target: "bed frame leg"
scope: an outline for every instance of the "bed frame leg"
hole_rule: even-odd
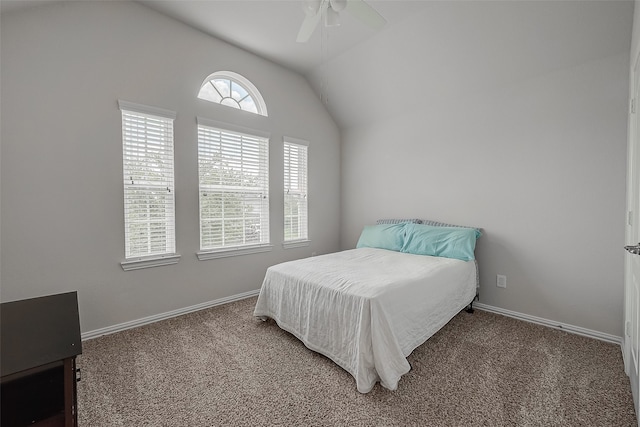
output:
[[[475,298],[472,301],[467,307],[465,310],[466,312],[471,314],[474,313],[475,310],[473,308],[473,303],[475,300],[479,300],[479,294],[476,294]]]

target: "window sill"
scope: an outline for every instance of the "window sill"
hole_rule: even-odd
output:
[[[135,259],[123,261],[121,263],[122,269],[125,271],[169,265],[176,264],[180,261],[181,255],[177,254],[169,254],[171,255],[154,256]]]
[[[273,245],[260,245],[258,246],[248,246],[221,249],[213,250],[202,251],[195,253],[200,261],[245,255],[257,253],[267,252],[272,251]]]
[[[309,245],[311,241],[307,239],[303,240],[295,240],[283,242],[282,245],[284,249],[289,249],[294,248],[305,247],[309,246]]]

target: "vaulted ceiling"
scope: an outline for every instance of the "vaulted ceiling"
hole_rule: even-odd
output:
[[[377,32],[356,19],[348,8],[340,13],[341,26],[333,27],[319,26],[307,43],[296,43],[296,36],[305,17],[305,0],[229,0],[225,1],[157,0],[137,0],[151,8],[185,23],[206,33],[285,66],[304,75],[321,65],[322,62],[345,52],[363,41],[375,36]],[[400,25],[402,21],[418,12],[429,3],[425,1],[391,1],[369,0],[368,4],[375,8],[388,21],[382,32],[388,28]]]
[[[262,0],[245,1],[137,0],[149,7],[203,31],[296,71],[306,77],[338,125],[344,129],[363,123],[386,119],[422,108],[427,98],[431,106],[458,98],[462,107],[464,96],[488,89],[511,85],[517,82],[607,56],[629,52],[633,1],[487,1],[367,0],[388,22],[382,29],[374,31],[349,13],[349,8],[340,13],[341,27],[319,26],[307,43],[297,43],[295,39],[305,15],[304,8],[305,0],[289,1]]]
[[[512,1],[479,1],[367,0],[388,22],[381,30],[372,30],[345,10],[340,14],[341,27],[318,27],[307,43],[296,43],[296,35],[305,16],[305,0],[215,0],[205,1],[183,0],[133,0],[206,33],[280,64],[305,76],[341,128],[390,117],[419,107],[424,99],[464,97],[466,93],[489,86],[504,85],[514,81],[629,50],[632,2],[616,1]],[[32,6],[58,0],[1,0],[0,11]],[[121,1],[117,0],[83,0],[88,1]]]

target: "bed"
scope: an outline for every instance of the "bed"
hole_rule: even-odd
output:
[[[328,357],[354,377],[358,392],[369,393],[377,382],[389,390],[397,389],[400,378],[411,369],[406,357],[475,299],[477,292],[477,264],[474,257],[475,241],[480,235],[480,230],[463,227],[444,227],[405,222],[396,224],[380,224],[365,227],[355,249],[282,263],[267,269],[253,315],[263,320],[273,318],[279,327],[293,334],[310,349]],[[465,253],[461,257],[459,236],[454,244],[457,257],[451,257],[451,242],[446,242],[443,253],[442,235],[448,235],[453,229],[453,234],[465,234]]]

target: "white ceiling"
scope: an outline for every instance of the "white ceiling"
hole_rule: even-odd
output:
[[[182,0],[137,0],[149,7],[185,23],[206,33],[235,45],[305,75],[326,60],[343,53],[352,47],[375,35],[374,31],[356,19],[346,10],[341,13],[341,25],[337,27],[318,27],[311,38],[307,43],[296,43],[296,37],[301,24],[305,17],[304,0],[214,0],[204,1]],[[427,1],[371,0],[367,2],[376,9],[387,21],[385,28],[396,25],[423,7]]]
[[[341,13],[341,23],[339,27],[323,28],[323,35],[319,26],[307,43],[296,43],[296,35],[305,16],[302,0],[133,0],[190,26],[305,75],[325,61],[341,54],[365,40],[374,36],[376,32],[351,15],[347,9]],[[368,0],[369,4],[375,8],[387,21],[387,25],[380,31],[387,31],[389,27],[397,25],[404,19],[411,16],[424,7],[429,1],[405,0]],[[56,1],[57,0],[0,0],[0,12],[35,6]],[[118,0],[80,0],[84,1],[120,1]]]

